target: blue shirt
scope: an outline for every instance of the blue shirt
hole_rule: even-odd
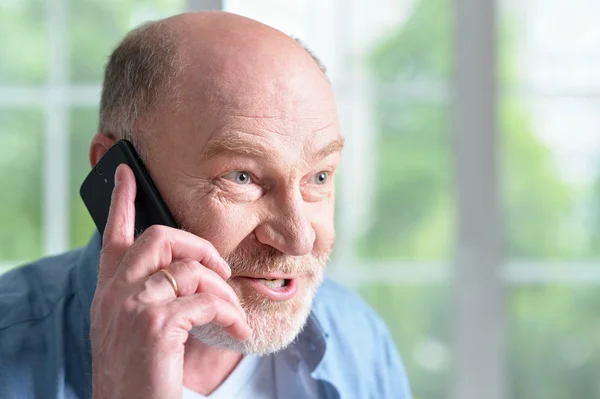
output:
[[[101,242],[99,234],[95,234],[86,247],[54,257],[46,258],[8,272],[0,277],[0,399],[55,398],[91,398],[91,354],[89,334],[89,312],[95,289]],[[293,344],[276,354],[275,369],[289,368],[293,372],[303,368],[308,372],[298,374],[298,386],[310,386],[317,390],[321,398],[386,398],[409,399],[410,393],[403,365],[385,324],[363,300],[327,278],[319,289],[306,325]],[[288,398],[305,398],[302,392],[288,392]]]

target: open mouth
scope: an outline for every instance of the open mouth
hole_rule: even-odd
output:
[[[256,280],[258,280],[263,284],[269,288],[276,289],[285,287],[290,284],[290,279],[273,279],[259,278]]]
[[[296,293],[297,287],[297,282],[295,278],[273,278],[251,277],[239,277],[242,282],[248,285],[261,295],[262,295],[273,301],[285,301],[293,298]]]

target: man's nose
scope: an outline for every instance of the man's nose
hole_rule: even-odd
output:
[[[300,256],[305,255],[311,252],[313,248],[316,236],[313,226],[308,214],[307,205],[303,199],[299,191],[289,190],[278,195],[267,210],[262,223],[256,228],[255,233],[257,238],[261,243],[272,246],[283,253],[294,256]]]

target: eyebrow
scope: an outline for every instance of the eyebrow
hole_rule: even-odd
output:
[[[233,137],[229,137],[212,140],[208,142],[202,154],[203,159],[209,159],[226,153],[241,155],[251,157],[265,157],[268,153],[267,149],[256,143],[250,143],[247,141],[237,137]]]
[[[238,137],[231,137],[231,136],[209,141],[202,153],[202,159],[210,159],[223,154],[232,154],[258,158],[263,158],[268,157],[268,149],[257,143],[251,143]],[[322,159],[333,153],[342,151],[344,144],[344,139],[339,137],[328,144],[314,154],[314,159]]]
[[[343,137],[338,137],[323,148],[318,151],[314,156],[314,158],[319,160],[324,158],[331,154],[338,152],[341,152],[344,146],[345,141]]]

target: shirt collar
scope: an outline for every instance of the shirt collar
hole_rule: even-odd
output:
[[[325,354],[326,348],[326,339],[328,336],[324,331],[315,314],[311,312],[307,320],[305,327],[295,340],[293,344],[302,360],[306,363],[312,373],[320,364]]]
[[[101,235],[97,232],[92,236],[87,245],[82,252],[76,269],[77,293],[80,299],[83,311],[83,315],[86,327],[89,329],[91,305],[96,288],[98,268],[100,258],[101,242]],[[286,351],[290,352],[289,361],[296,362],[301,359],[307,364],[311,373],[315,371],[321,363],[324,357],[326,349],[326,340],[329,336],[323,329],[314,312],[315,311],[311,311],[304,328],[293,343]]]

